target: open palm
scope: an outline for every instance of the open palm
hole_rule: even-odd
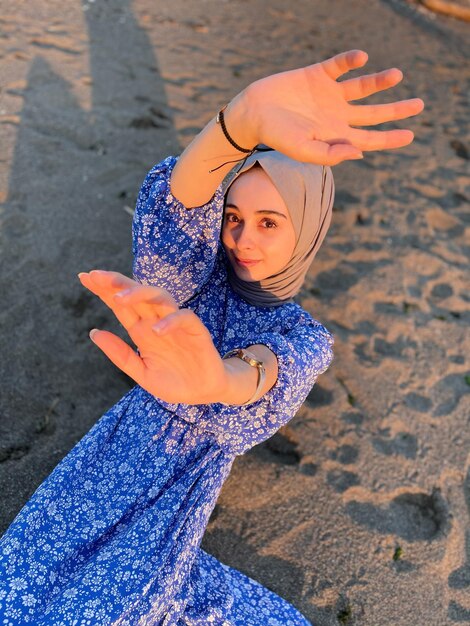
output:
[[[371,126],[384,122],[403,119],[420,113],[424,106],[423,100],[416,98],[384,104],[354,105],[349,103],[394,86],[402,80],[404,74],[396,68],[339,82],[336,80],[348,71],[362,67],[368,60],[367,52],[359,50],[350,50],[318,63],[294,70],[278,73],[258,80],[247,87],[247,100],[252,109],[257,136],[260,141],[296,160],[328,165],[334,165],[358,152],[402,147],[412,142],[414,136],[411,130],[398,129],[379,131],[354,128],[358,126]]]
[[[119,273],[98,270],[78,275],[82,284],[100,298],[113,312],[125,328],[139,351],[139,355],[126,343],[111,332],[100,330],[92,331],[92,339],[113,363],[154,396],[171,403],[204,404],[218,401],[228,384],[226,371],[222,360],[212,341],[209,331],[195,313],[186,309],[180,309],[169,292],[161,288],[143,285]],[[155,326],[163,322],[167,325],[164,329],[155,331]]]

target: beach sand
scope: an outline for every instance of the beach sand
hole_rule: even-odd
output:
[[[469,128],[470,58],[469,25],[401,0],[263,2],[259,0],[152,2],[148,0],[2,2],[0,21],[0,278],[1,308],[0,528],[3,532],[32,493],[73,446],[132,385],[87,338],[92,326],[122,333],[105,306],[80,285],[76,273],[96,268],[131,274],[131,214],[145,172],[166,155],[179,154],[223,104],[256,78],[322,60],[346,49],[359,48],[369,52],[368,73],[397,65],[405,74],[400,86],[370,98],[371,104],[420,96],[427,106],[419,117],[380,128],[411,128],[416,140],[404,149],[369,154],[361,161],[335,166],[336,195],[332,226],[297,301],[335,334],[335,359],[294,419],[275,436],[236,459],[212,515],[201,546],[228,565],[236,567],[293,603],[316,626],[448,626],[470,622],[469,300]]]

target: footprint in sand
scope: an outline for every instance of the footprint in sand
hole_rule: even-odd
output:
[[[297,466],[298,471],[309,476],[314,476],[318,470],[318,465],[310,461],[310,457],[306,457],[298,450],[299,440],[296,434],[289,425],[285,425],[271,437],[253,450],[246,454],[255,454],[258,460],[277,464],[278,466],[293,465]]]
[[[299,464],[302,457],[297,449],[298,441],[293,434],[291,430],[285,428],[276,433],[269,439],[266,441],[265,446],[273,461],[279,464],[286,465],[294,465]]]
[[[427,397],[415,392],[410,392],[404,396],[403,399],[406,405],[413,410],[422,413],[428,413],[432,406],[432,401]]]
[[[449,526],[449,517],[448,508],[438,489],[434,489],[431,494],[425,493],[402,493],[395,497],[386,506],[378,506],[370,502],[349,501],[346,505],[346,511],[356,523],[382,534],[392,534],[411,542],[416,541],[432,541],[440,538],[448,532]]]
[[[362,261],[355,261],[341,262],[332,270],[320,272],[316,278],[316,284],[321,291],[322,297],[327,300],[332,299],[339,294],[343,294],[356,284],[362,279],[367,277],[378,269],[391,264],[393,260],[384,258],[368,262]]]
[[[318,383],[314,385],[311,391],[308,395],[305,402],[309,405],[316,408],[319,407],[328,406],[332,404],[334,400],[334,393],[321,386],[322,385]]]
[[[377,451],[387,456],[396,455],[400,455],[409,459],[414,459],[416,458],[418,446],[416,437],[408,432],[398,432],[393,439],[385,436],[379,436],[372,439],[372,444]]]
[[[358,458],[359,454],[358,448],[348,444],[344,444],[331,451],[329,455],[331,459],[336,460],[342,464],[351,464],[356,462]]]
[[[415,351],[418,347],[416,342],[407,336],[399,335],[395,341],[389,342],[381,337],[375,337],[373,343],[373,350],[379,356],[397,359],[406,359],[406,354],[404,354],[404,350],[411,348]]]
[[[448,584],[450,589],[458,591],[470,589],[470,529],[467,528],[465,534],[465,562],[459,567],[451,572],[448,577]],[[448,607],[448,618],[454,622],[470,622],[470,610],[462,606],[455,600],[451,600]],[[466,507],[470,519],[470,467],[469,465],[463,487]]]
[[[433,416],[438,417],[449,415],[456,407],[466,394],[470,394],[470,386],[468,381],[470,380],[470,371],[457,374],[450,374],[437,382],[431,389],[431,393],[439,402],[433,412]]]
[[[358,475],[352,472],[344,470],[338,469],[334,469],[329,471],[327,475],[327,481],[330,486],[338,493],[342,493],[346,491],[352,487],[356,486],[360,484],[360,479]]]

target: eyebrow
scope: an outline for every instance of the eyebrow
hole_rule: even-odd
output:
[[[282,213],[279,212],[274,210],[259,210],[254,213],[261,214],[274,214],[282,217],[287,220],[287,216]],[[240,209],[236,205],[231,203],[227,203],[225,208],[233,208],[237,210],[239,210]]]

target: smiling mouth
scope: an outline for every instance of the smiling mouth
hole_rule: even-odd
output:
[[[255,264],[259,262],[259,260],[249,260],[241,259],[237,257],[234,254],[234,257],[236,261],[239,265],[246,266],[250,266]]]

